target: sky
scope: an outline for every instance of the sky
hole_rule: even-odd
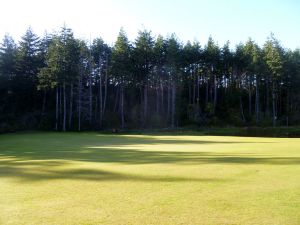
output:
[[[210,35],[221,46],[229,39],[232,48],[240,42],[245,42],[250,37],[256,41],[259,45],[263,44],[272,31],[284,47],[294,49],[300,47],[300,0],[294,0],[83,0],[2,0],[0,11],[0,34],[1,40],[5,33],[8,33],[18,41],[30,25],[36,34],[43,35],[46,30],[50,33],[57,30],[65,24],[73,30],[76,37],[88,40],[101,36],[108,44],[113,44],[121,27],[123,27],[131,41],[135,39],[139,30],[147,29],[152,31],[153,36],[160,34],[166,37],[174,32],[181,41],[199,41],[203,47]]]

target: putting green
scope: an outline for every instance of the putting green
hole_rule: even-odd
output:
[[[165,225],[172,224],[241,224],[300,225],[300,139],[199,136],[121,135],[103,135],[95,133],[27,133],[0,135],[0,224],[28,225],[53,224],[83,224],[160,224]]]

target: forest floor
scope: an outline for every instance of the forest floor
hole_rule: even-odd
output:
[[[94,224],[164,224],[210,224],[214,225],[229,224],[299,225],[300,219],[300,139],[220,136],[166,135],[120,135],[92,133],[69,133],[35,132],[0,135],[0,224],[26,225],[39,224],[81,225]]]

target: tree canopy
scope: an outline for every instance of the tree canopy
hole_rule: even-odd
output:
[[[151,128],[193,126],[255,126],[300,125],[300,50],[285,49],[272,33],[268,38],[264,45],[260,46],[251,38],[231,49],[229,41],[220,47],[210,36],[207,43],[189,42],[184,43],[174,34],[164,37],[160,35],[156,37],[146,29],[139,31],[136,39],[131,42],[122,28],[119,33],[115,43],[111,46],[98,37],[89,42],[75,38],[71,29],[64,26],[59,32],[38,37],[29,27],[17,44],[10,35],[5,35],[0,46],[0,131],[6,131],[24,129],[90,130],[112,128]]]

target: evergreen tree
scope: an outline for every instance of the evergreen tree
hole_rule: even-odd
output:
[[[54,123],[57,130],[121,128],[184,126],[192,123],[199,125],[244,125],[248,126],[285,125],[300,124],[300,50],[285,50],[271,34],[262,49],[251,39],[231,49],[228,42],[221,47],[210,37],[203,50],[198,42],[188,42],[183,45],[174,34],[165,39],[161,34],[155,40],[149,31],[145,30],[139,32],[132,46],[122,28],[113,47],[108,46],[101,38],[96,38],[89,46],[85,41],[75,39],[72,30],[64,26],[57,34],[45,34],[41,39],[29,28],[18,44],[7,34],[0,45],[0,128],[4,130],[50,128]]]
[[[46,88],[48,87],[52,88],[56,87],[56,112],[58,111],[58,107],[61,109],[63,105],[63,110],[60,110],[60,117],[62,117],[62,130],[66,132],[67,100],[67,96],[66,89],[68,85],[70,88],[70,99],[69,101],[71,105],[73,101],[73,84],[77,79],[79,72],[79,47],[78,42],[73,36],[71,29],[64,27],[60,31],[59,35],[54,37],[49,47],[48,52],[46,56],[46,64],[47,66],[42,69],[39,74],[40,87]],[[58,129],[59,119],[57,114],[56,117],[56,129]],[[72,106],[70,109],[70,118],[72,118]],[[63,96],[63,104],[61,104],[61,99]],[[58,102],[60,102],[60,106],[58,106]],[[58,100],[58,95],[60,97]]]
[[[212,109],[210,110],[212,114],[215,114],[216,110],[217,100],[217,92],[219,79],[218,75],[220,74],[218,73],[220,62],[220,51],[219,47],[210,36],[207,43],[207,44],[204,49],[204,56],[206,71],[208,76],[207,83],[208,85],[210,82],[210,92],[207,87],[206,96],[206,101],[207,103],[209,99],[211,99],[212,105]],[[210,93],[210,98],[209,96]]]
[[[119,102],[119,110],[121,123],[121,127],[124,128],[125,126],[125,89],[128,84],[132,79],[132,69],[130,65],[132,64],[131,57],[131,51],[132,53],[131,47],[126,34],[124,30],[122,29],[121,29],[118,36],[117,40],[112,50],[112,74],[114,77],[114,81],[116,85],[117,91],[119,94],[120,98],[115,100]]]
[[[274,37],[272,34],[271,35],[267,41],[264,46],[264,57],[267,67],[267,71],[269,74],[271,78],[272,88],[272,115],[273,127],[274,125],[275,127],[278,114],[277,116],[277,107],[278,81],[279,81],[282,74],[283,64],[281,52],[281,48],[278,42]]]
[[[174,33],[167,39],[166,58],[166,68],[168,76],[168,101],[167,99],[168,104],[167,117],[168,121],[170,121],[171,127],[175,127],[177,123],[176,118],[176,102],[178,85],[180,85],[182,72],[181,70],[182,68],[181,60],[182,52],[182,47]]]
[[[151,80],[152,80],[150,76],[153,68],[154,54],[154,41],[150,31],[144,30],[143,31],[139,31],[138,36],[135,42],[135,46],[133,55],[134,55],[135,68],[136,76],[136,80],[140,85],[140,87],[143,93],[141,97],[142,103],[142,111],[141,115],[142,119],[142,126],[146,125],[148,117],[148,103],[149,105],[148,96],[149,88],[151,85]]]
[[[1,87],[5,89],[9,89],[7,91],[11,92],[11,83],[15,76],[16,70],[16,58],[17,48],[15,43],[12,37],[7,34],[4,37],[3,41],[0,48],[0,71],[1,83]]]
[[[0,49],[0,116],[0,121],[5,121],[7,116],[15,113],[16,104],[17,104],[14,100],[16,97],[13,91],[14,84],[15,80],[16,66],[16,60],[17,48],[15,43],[12,37],[6,34],[3,39]]]

